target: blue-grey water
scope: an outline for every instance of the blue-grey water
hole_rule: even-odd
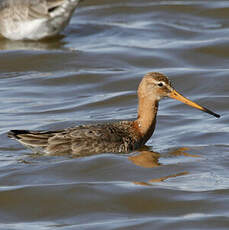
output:
[[[0,229],[6,230],[11,229],[23,230],[82,229],[136,229],[189,230],[204,229],[208,230],[229,229],[229,116],[228,112],[229,68],[229,1],[205,1],[111,0],[85,0],[75,12],[70,24],[59,37],[49,40],[37,42],[0,40],[0,187]],[[58,129],[76,124],[121,119],[134,119],[137,115],[137,100],[136,89],[143,75],[150,71],[158,71],[167,75],[172,81],[174,86],[180,93],[222,115],[220,120],[171,99],[161,100],[156,131],[147,144],[151,151],[137,151],[127,155],[113,154],[103,154],[79,158],[72,158],[68,156],[41,156],[32,154],[31,150],[8,138],[6,134],[9,129]]]

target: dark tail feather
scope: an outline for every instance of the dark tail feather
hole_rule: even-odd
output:
[[[32,147],[43,147],[47,146],[48,142],[48,139],[54,135],[56,133],[47,131],[46,132],[38,131],[20,130],[10,130],[8,133],[8,137],[17,140],[23,144]]]
[[[10,130],[7,134],[9,138],[17,139],[21,139],[20,138],[18,135],[22,134],[26,134],[31,133],[27,130]]]

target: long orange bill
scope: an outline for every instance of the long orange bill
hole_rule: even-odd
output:
[[[174,90],[170,93],[169,97],[170,97],[177,100],[182,102],[190,106],[203,111],[212,115],[218,118],[220,117],[220,115],[213,112],[206,108],[201,106],[190,100],[186,98],[180,94],[175,90]]]

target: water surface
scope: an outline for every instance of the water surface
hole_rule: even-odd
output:
[[[155,229],[229,229],[229,223],[229,191],[228,98],[229,80],[228,76],[229,40],[229,1],[157,1],[85,0],[74,14],[70,24],[60,36],[51,40],[38,42],[18,42],[0,39],[0,89],[1,105],[0,174],[0,229]],[[159,109],[157,128],[153,136],[148,142],[149,150],[127,154],[103,154],[81,158],[36,156],[18,143],[7,138],[6,134],[9,129],[58,129],[76,124],[121,119],[132,119],[136,117],[137,105],[136,89],[143,75],[150,71],[159,71],[169,76],[177,90],[186,96],[222,115],[220,120],[170,99],[161,101]]]

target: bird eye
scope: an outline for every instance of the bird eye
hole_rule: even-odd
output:
[[[158,82],[158,86],[161,87],[164,85],[161,81],[159,84]]]

